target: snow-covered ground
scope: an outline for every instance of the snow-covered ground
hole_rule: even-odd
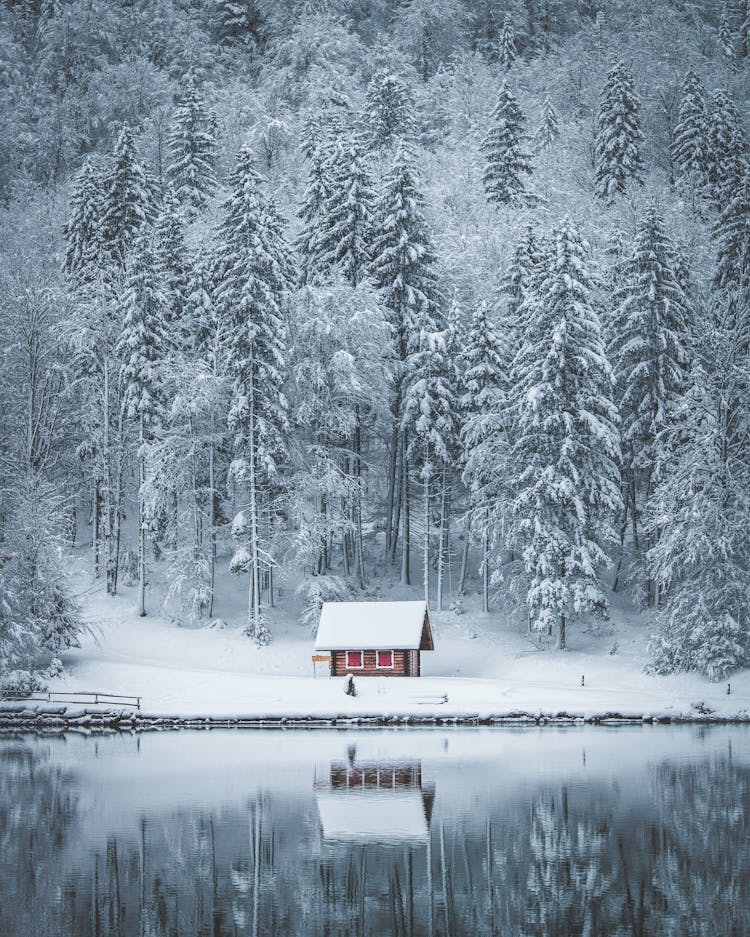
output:
[[[317,678],[313,678],[313,639],[299,620],[300,606],[292,585],[285,587],[278,608],[267,610],[273,642],[261,650],[241,634],[246,596],[244,579],[221,575],[216,613],[230,624],[226,629],[184,628],[169,621],[160,611],[161,590],[156,584],[148,595],[150,614],[142,619],[135,614],[135,589],[123,588],[117,599],[107,597],[100,582],[92,585],[82,572],[77,581],[86,617],[97,633],[83,636],[81,647],[64,655],[65,675],[49,684],[52,690],[98,691],[141,696],[143,713],[185,716],[301,716],[390,715],[490,716],[522,711],[531,713],[596,715],[609,712],[644,715],[698,715],[699,707],[721,717],[750,715],[750,669],[732,676],[729,696],[726,683],[714,684],[697,675],[651,676],[644,673],[650,621],[632,609],[626,597],[614,596],[612,632],[599,638],[572,627],[567,651],[539,651],[518,629],[500,615],[477,612],[479,596],[468,594],[465,614],[431,612],[436,651],[422,654],[423,678],[359,678],[356,698],[345,695],[343,679],[328,679],[326,666],[319,664]],[[385,598],[420,598],[419,590],[406,591],[384,580],[381,587]],[[448,703],[419,699],[447,695]]]

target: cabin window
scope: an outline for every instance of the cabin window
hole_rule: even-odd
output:
[[[389,669],[394,667],[394,651],[376,651],[376,665],[378,669]]]
[[[346,665],[347,669],[361,669],[363,666],[363,651],[346,651]]]

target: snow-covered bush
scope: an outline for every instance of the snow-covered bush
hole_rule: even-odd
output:
[[[47,689],[46,686],[35,672],[20,669],[11,671],[0,678],[0,697],[8,697],[30,695],[36,691]]]
[[[297,589],[297,594],[303,598],[303,608],[300,621],[309,629],[312,636],[316,635],[323,603],[327,601],[345,601],[351,597],[351,589],[348,583],[341,577],[329,575],[330,576],[317,576],[304,580]]]
[[[211,600],[210,565],[207,557],[190,546],[174,553],[169,568],[169,586],[164,602],[165,611],[179,621],[186,621],[190,624],[194,624],[207,616]]]

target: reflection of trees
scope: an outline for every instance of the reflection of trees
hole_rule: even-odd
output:
[[[10,927],[25,935],[64,932],[60,924],[70,913],[70,906],[75,897],[68,888],[61,888],[57,876],[57,864],[66,844],[78,808],[68,778],[42,755],[38,746],[11,743],[0,746],[0,907],[3,919],[10,919]],[[57,897],[54,917],[44,915],[48,905],[45,899],[53,890]],[[4,937],[9,934],[4,924]]]
[[[728,758],[695,765],[663,765],[655,774],[654,789],[658,797],[660,826],[653,840],[654,892],[651,902],[659,932],[663,935],[696,936],[737,935],[750,933],[750,770],[734,766]]]
[[[0,841],[3,874],[0,889],[3,910],[12,908],[13,920],[1,937],[83,935],[100,937],[364,937],[378,933],[404,937],[500,937],[651,937],[733,937],[750,933],[750,772],[727,759],[697,764],[666,764],[653,769],[651,789],[645,784],[635,798],[610,786],[547,785],[522,804],[476,800],[466,814],[456,814],[444,789],[427,841],[394,843],[326,841],[312,798],[266,792],[252,794],[243,810],[196,809],[149,817],[103,840],[98,849],[72,856],[78,813],[70,782],[22,745],[0,751]]]

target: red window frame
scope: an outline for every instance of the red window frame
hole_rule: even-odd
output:
[[[347,670],[356,669],[362,669],[364,666],[364,652],[360,650],[354,650],[352,651],[346,651],[346,666]],[[353,655],[358,655],[359,663],[352,663],[349,658]]]
[[[394,658],[394,650],[378,650],[376,653],[376,669],[393,669],[395,665]],[[389,663],[381,663],[381,656],[389,655]]]

